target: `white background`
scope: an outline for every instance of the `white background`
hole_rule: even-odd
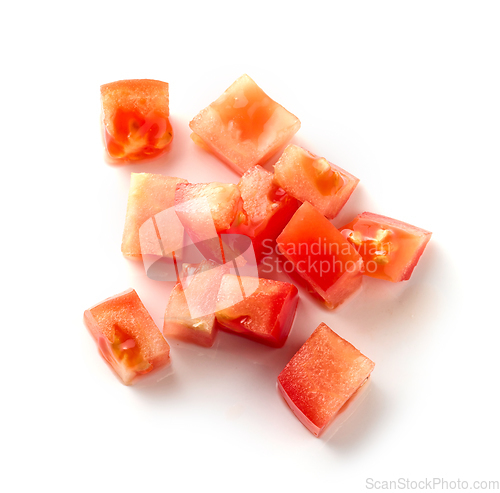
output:
[[[498,480],[499,439],[498,358],[500,339],[498,317],[498,168],[500,164],[500,7],[498,2],[223,2],[122,2],[79,3],[78,7],[69,2],[19,2],[2,8],[2,192],[2,384],[0,415],[0,489],[5,492],[144,491],[284,491],[362,492],[369,477],[378,480],[441,478],[448,480]],[[194,180],[238,182],[237,175],[189,141],[188,121],[243,73],[247,73],[272,97],[300,118],[303,126],[292,141],[354,173],[362,181],[336,222],[338,226],[364,210],[389,215],[435,233],[410,281],[398,285],[367,279],[360,294],[333,313],[325,309],[303,291],[291,336],[283,349],[275,350],[223,333],[212,351],[172,343],[172,373],[159,382],[149,380],[136,388],[122,386],[101,359],[82,322],[83,310],[113,294],[134,286],[159,325],[171,285],[147,280],[140,265],[124,259],[120,252],[130,172],[150,171]],[[290,358],[322,320],[376,362],[371,384],[361,404],[337,432],[318,440],[299,423],[276,392],[276,377]],[[169,157],[157,164],[116,167],[104,163],[99,132],[99,85],[124,78],[154,78],[169,82],[174,140]]]

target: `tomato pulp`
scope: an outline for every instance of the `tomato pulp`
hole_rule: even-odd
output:
[[[321,323],[290,361],[278,377],[278,388],[289,406],[300,421],[316,436],[320,436],[342,407],[367,379],[376,365],[352,345],[334,332],[325,324]]]
[[[166,366],[170,360],[170,348],[134,289],[130,289],[107,299],[84,312],[84,321],[94,339],[103,358],[120,378],[125,385],[131,385],[137,377]]]
[[[255,165],[264,163],[281,147],[287,143],[300,127],[300,120],[271,98],[246,74],[236,80],[218,99],[200,112],[189,124],[193,132],[191,136],[194,142],[212,153],[242,175],[246,170]]]
[[[173,133],[169,118],[169,88],[167,83],[161,81],[145,79],[123,80],[101,85],[102,124],[106,150],[111,160],[118,163],[135,162],[155,157],[166,151],[172,139]]]

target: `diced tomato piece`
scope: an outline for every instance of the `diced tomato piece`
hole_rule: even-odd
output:
[[[182,221],[187,230],[198,229],[199,227],[196,220],[199,216],[199,210],[197,209],[198,201],[206,200],[212,217],[216,232],[219,233],[230,228],[236,216],[240,203],[240,191],[237,185],[225,183],[212,182],[208,183],[193,184],[191,183],[180,183],[176,189],[175,198],[176,210],[182,214]],[[191,223],[191,218],[195,223],[194,227],[190,227]],[[187,204],[187,207],[181,207],[182,204]],[[192,206],[188,205],[191,201]]]
[[[132,173],[129,192],[126,217],[121,249],[124,256],[131,258],[141,258],[141,244],[143,253],[162,255],[163,244],[159,243],[160,237],[164,240],[168,237],[173,246],[167,249],[171,252],[182,246],[183,236],[183,231],[179,223],[174,225],[172,213],[163,222],[161,214],[156,220],[154,216],[170,208],[174,208],[176,186],[180,183],[188,183],[183,179],[155,174],[139,173]]]
[[[188,183],[177,186],[175,198],[175,210],[178,217],[193,242],[206,259],[214,260],[221,265],[225,263],[223,248],[219,234],[226,231],[232,224],[240,207],[240,192],[237,185],[214,182],[211,183],[197,184]]]
[[[333,225],[328,219],[309,203],[305,202],[297,211],[277,239],[278,248],[293,265],[295,269],[325,301],[329,308],[334,308],[340,304],[361,286],[363,263],[361,257],[352,246]]]
[[[97,344],[100,352],[104,359],[126,385],[130,385],[137,377],[166,366],[170,360],[169,354],[170,348],[134,289],[129,290],[107,299],[84,312],[84,320],[86,325]]]
[[[169,92],[168,83],[155,80],[139,79],[137,80],[123,80],[110,83],[101,86],[102,121],[105,145],[110,158],[116,162],[132,162],[155,157],[164,152],[168,147],[172,139],[173,134],[171,125],[169,121]]]
[[[258,85],[247,75],[243,75],[234,82],[218,99],[200,112],[189,124],[193,132],[192,137],[193,141],[202,147],[210,151],[240,174],[256,164],[262,164],[287,143],[300,127],[300,120],[266,95]]]
[[[307,201],[317,208],[326,217],[332,219],[338,214],[349,198],[359,182],[359,179],[341,168],[329,162],[325,158],[319,157],[296,145],[288,145],[275,166],[275,182],[290,195],[303,202]]]
[[[364,274],[377,278],[397,282],[409,279],[431,236],[431,232],[391,218],[367,212],[364,212],[356,217],[353,221],[340,229],[344,235],[362,257],[364,262]]]
[[[205,261],[195,267],[184,263],[182,281],[175,285],[170,296],[164,319],[163,333],[166,338],[172,338],[206,347],[212,347],[217,331],[215,320],[216,303],[222,276],[230,270],[227,266],[217,264],[211,261]]]
[[[247,170],[242,177],[238,185],[241,193],[242,202],[242,209],[236,219],[235,227],[230,231],[251,237],[257,263],[259,263],[274,246],[276,239],[300,205],[299,201],[290,196],[273,181],[273,174],[258,165]]]
[[[293,322],[298,301],[298,291],[296,287],[289,283],[260,278],[256,278],[227,274],[222,279],[218,296],[216,318],[222,328],[252,340],[274,347],[282,347],[286,341]]]
[[[348,400],[370,376],[375,364],[352,345],[334,332],[326,324],[321,323],[290,361],[278,377],[278,387],[288,405],[304,426],[316,436],[320,436]]]

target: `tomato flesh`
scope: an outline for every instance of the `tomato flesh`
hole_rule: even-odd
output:
[[[208,150],[241,174],[254,165],[263,163],[288,142],[300,127],[300,120],[266,95],[258,85],[247,75],[243,75],[234,82],[218,99],[200,112],[189,124],[193,132],[192,138],[195,143]]]
[[[215,316],[217,297],[222,277],[229,270],[226,266],[217,264],[211,261],[205,261],[195,266],[184,264],[184,274],[180,282],[175,285],[170,296],[164,319],[163,333],[166,338],[172,338],[206,347],[212,347],[217,333]]]
[[[298,290],[293,284],[261,278],[257,278],[227,274],[222,279],[218,296],[216,316],[218,322],[225,330],[272,347],[282,347],[285,343],[290,331],[294,318],[298,301]]]
[[[141,301],[135,290],[131,289],[107,299],[84,312],[84,320],[86,325],[97,344],[103,358],[120,378],[125,385],[131,385],[137,377],[166,366],[170,360],[170,348]]]
[[[299,420],[316,436],[320,436],[348,400],[370,376],[375,364],[347,341],[340,337],[325,324],[321,323],[290,361],[278,377],[278,387],[285,400]]]
[[[173,133],[169,118],[169,98],[168,83],[154,80],[140,79],[136,80],[123,80],[101,85],[102,123],[106,150],[111,160],[118,163],[135,162],[155,157],[166,151],[172,139]]]
[[[233,184],[215,182],[198,184],[186,183],[182,183],[177,186],[175,196],[176,209],[182,216],[182,220],[185,225],[186,229],[191,230],[199,229],[201,225],[197,224],[200,212],[196,208],[197,204],[205,200],[210,212],[216,232],[220,233],[230,228],[236,216],[240,203],[240,192],[237,186]],[[192,207],[186,208],[181,205],[188,202],[193,200]]]
[[[324,158],[319,157],[296,145],[288,145],[275,166],[275,182],[290,195],[303,202],[307,201],[317,208],[326,217],[332,219],[338,214],[349,198],[359,182],[359,179],[341,168],[329,162]]]
[[[173,213],[166,217],[169,212],[162,212],[175,206],[175,191],[178,184],[188,182],[183,179],[156,174],[140,173],[132,173],[129,192],[126,217],[121,249],[124,256],[135,259],[141,258],[142,254],[151,254],[162,255],[162,249],[171,252],[182,247],[183,235],[182,226],[178,222],[174,224],[175,217],[170,217]],[[160,239],[168,240],[173,244],[168,247],[160,242]]]
[[[397,282],[409,279],[425,248],[431,237],[432,233],[428,231],[394,219],[368,212],[364,212],[358,216],[350,223],[339,229],[362,257],[364,262],[364,274],[376,278]]]
[[[247,170],[242,177],[238,185],[241,193],[242,207],[236,219],[236,225],[230,231],[243,234],[251,238],[257,263],[261,262],[263,258],[273,250],[276,239],[300,205],[299,201],[290,196],[274,182],[272,173],[257,165]]]
[[[281,252],[293,265],[296,271],[324,300],[329,308],[334,308],[339,305],[361,286],[363,263],[361,257],[352,246],[333,225],[315,208],[306,201],[297,211],[277,239],[278,248]]]

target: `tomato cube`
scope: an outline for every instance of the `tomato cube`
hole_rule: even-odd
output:
[[[223,277],[220,287],[217,304],[216,318],[222,328],[252,340],[274,347],[282,347],[285,343],[290,331],[294,318],[298,301],[298,291],[296,287],[289,283],[260,278],[227,274]]]
[[[348,400],[366,381],[374,368],[375,364],[357,349],[330,329],[326,324],[321,323],[290,361],[278,377],[278,387],[285,400],[293,412],[306,428],[316,436],[320,436]]]
[[[248,236],[252,241],[256,259],[259,264],[266,255],[266,252],[272,251],[277,237],[289,221],[300,205],[299,201],[290,196],[282,189],[274,183],[273,174],[258,165],[247,170],[242,177],[238,185],[243,203],[240,215],[236,220],[237,225],[232,231]]]
[[[156,80],[141,79],[137,80],[123,80],[101,85],[102,125],[106,150],[111,160],[118,163],[133,162],[155,157],[167,150],[173,135],[169,119],[169,91],[168,83]]]
[[[197,220],[199,217],[199,205],[206,203],[209,209],[215,227],[215,231],[219,233],[230,228],[236,216],[240,203],[240,192],[237,186],[233,184],[215,182],[195,184],[189,183],[179,183],[176,189],[175,196],[176,211],[182,215],[182,221],[187,230],[192,230],[199,235],[200,226]]]
[[[180,183],[188,183],[183,179],[156,174],[140,173],[132,173],[131,178],[126,217],[121,249],[124,256],[131,258],[141,258],[141,244],[143,253],[156,253],[161,256],[161,245],[158,237],[165,238],[169,237],[173,245],[168,251],[174,251],[182,245],[183,231],[179,223],[173,224],[171,214],[167,217],[168,221],[162,221],[161,215],[156,222],[154,216],[170,208],[174,208],[176,186]],[[162,231],[168,228],[168,232]]]
[[[363,262],[361,257],[352,246],[327,218],[306,201],[297,211],[277,239],[278,248],[288,260],[292,263],[294,268],[325,301],[329,308],[334,308],[340,304],[361,286]]]
[[[175,285],[170,296],[164,319],[163,333],[166,338],[172,338],[210,348],[214,342],[217,331],[215,320],[216,303],[222,276],[229,271],[229,267],[210,261],[205,261],[196,266],[184,264],[184,275],[179,283]]]
[[[364,274],[377,278],[397,282],[409,279],[432,234],[431,232],[391,218],[375,214],[364,212],[356,217],[352,222],[340,229],[347,239],[364,259]]]
[[[317,208],[326,217],[332,219],[338,214],[349,198],[359,182],[359,179],[341,168],[329,162],[325,158],[319,157],[296,145],[288,145],[275,166],[275,182],[290,195],[303,202],[307,201]]]
[[[263,163],[267,160],[291,139],[300,127],[300,120],[266,95],[258,85],[246,74],[239,78],[214,102],[200,112],[189,124],[193,132],[192,137],[193,141],[211,152],[241,174],[254,165]]]
[[[134,289],[129,290],[107,299],[84,312],[84,321],[94,339],[103,358],[126,385],[132,384],[137,377],[166,366],[170,360],[170,348]]]

